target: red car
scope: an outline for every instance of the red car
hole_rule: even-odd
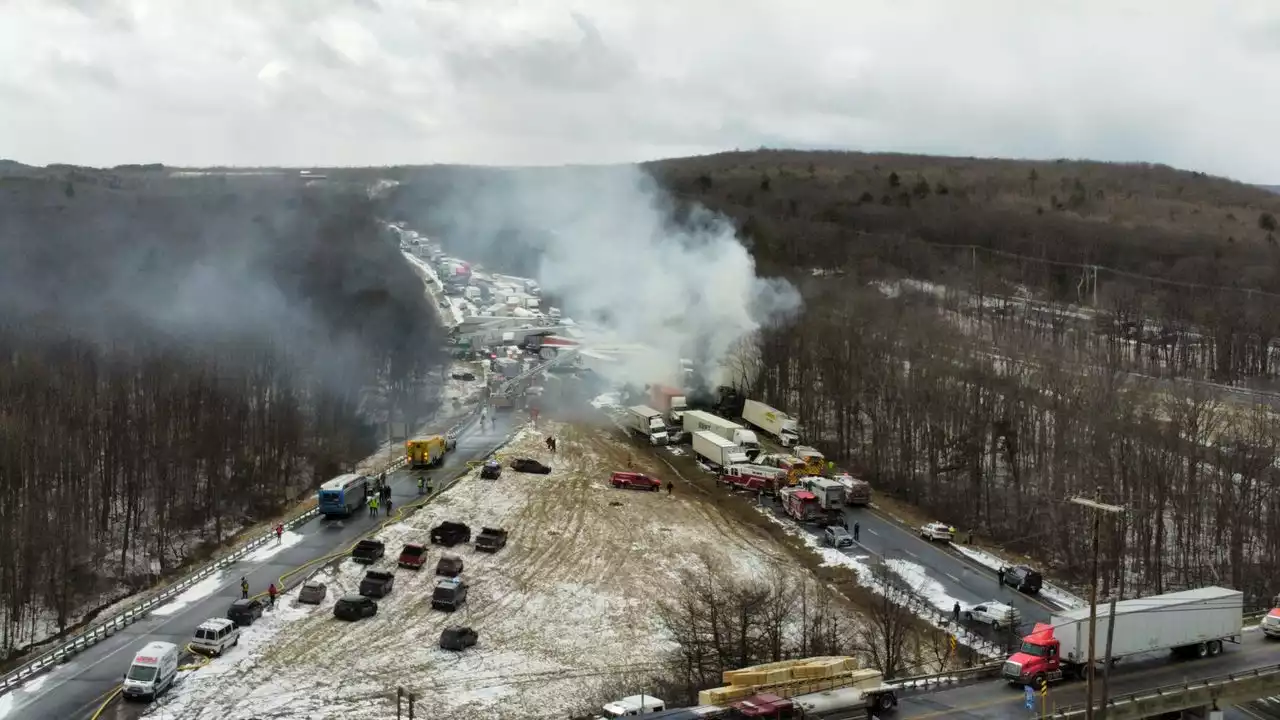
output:
[[[657,479],[641,473],[633,472],[613,472],[611,479],[611,484],[616,488],[656,491],[659,491],[661,487],[661,481]]]

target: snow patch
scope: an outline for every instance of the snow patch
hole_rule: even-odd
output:
[[[620,397],[619,393],[613,392],[609,392],[599,395],[591,400],[591,405],[597,409],[614,408],[620,407]]]
[[[245,561],[250,562],[261,562],[269,559],[285,549],[295,546],[303,540],[303,535],[285,529],[278,542],[269,539],[265,545],[246,556]]]
[[[151,611],[152,614],[163,616],[170,616],[182,610],[188,606],[204,599],[216,593],[225,583],[224,573],[219,572],[212,575],[198,582],[178,595],[170,602]]]
[[[1087,602],[1078,596],[1048,582],[1044,582],[1039,594],[1045,599],[1066,609],[1074,609],[1087,607]],[[960,544],[952,543],[950,547],[975,562],[994,571],[1015,564],[985,551]]]

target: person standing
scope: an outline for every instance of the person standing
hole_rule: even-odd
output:
[[[385,502],[385,512],[388,517],[392,514],[392,501],[389,497]]]
[[[960,604],[956,601],[953,606],[953,622],[959,623],[960,618],[961,608]]]
[[[860,531],[860,524],[856,521],[853,526],[852,532],[854,541],[857,542],[859,541]]]
[[[240,584],[242,599],[248,599],[249,595],[249,585],[247,581],[247,578],[242,576]]]
[[[281,544],[282,540],[283,528],[282,524],[278,524],[275,529],[275,533],[277,538],[277,545]]]
[[[274,583],[271,583],[268,589],[269,607],[274,609],[275,604],[277,595],[277,589]]]
[[[669,480],[666,486],[667,491],[669,496],[673,493],[674,486],[673,482]]]

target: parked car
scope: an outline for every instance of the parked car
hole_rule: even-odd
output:
[[[1023,593],[1032,594],[1038,594],[1044,582],[1040,573],[1025,565],[1016,565],[1004,568],[1003,580],[1004,584],[1012,587]]]
[[[536,474],[549,474],[551,470],[550,466],[530,458],[517,458],[510,463],[509,467],[516,472]]]
[[[824,540],[828,546],[835,548],[852,547],[854,544],[853,536],[844,528],[839,526],[829,526],[824,531]]]
[[[358,563],[366,564],[370,564],[375,562],[383,557],[385,553],[385,546],[383,542],[376,540],[369,539],[359,540],[353,549],[351,555],[353,560]]]
[[[461,574],[464,569],[464,563],[462,557],[452,554],[447,553],[442,555],[437,564],[435,573],[440,576],[455,577]]]
[[[1017,610],[1011,606],[997,601],[991,600],[973,606],[964,611],[965,620],[983,623],[991,626],[995,631],[1004,628],[1015,628],[1021,620]]]
[[[452,379],[466,381],[474,381],[476,378],[475,374],[469,371],[456,371],[451,374]]]
[[[211,618],[202,623],[197,629],[189,645],[192,650],[199,652],[217,656],[221,655],[229,648],[236,646],[240,638],[240,630],[238,625],[231,620],[224,618]]]
[[[254,598],[240,599],[233,602],[227,612],[227,618],[241,627],[251,626],[256,620],[262,617],[265,607],[261,600]]]
[[[501,469],[501,465],[495,460],[488,460],[483,465],[480,474],[480,479],[497,479],[500,477]]]
[[[438,579],[432,595],[432,608],[451,612],[456,610],[466,602],[469,586],[461,577],[443,578]]]
[[[299,593],[298,602],[306,604],[319,604],[324,600],[327,595],[327,588],[325,584],[317,581],[308,581],[303,586]]]
[[[476,550],[480,552],[494,553],[505,547],[509,535],[505,529],[497,528],[483,527],[475,542]]]
[[[440,637],[439,645],[442,649],[458,651],[462,651],[476,644],[478,640],[478,633],[470,627],[458,626],[451,626],[443,630]]]
[[[356,621],[368,617],[377,615],[378,605],[374,600],[368,597],[360,595],[347,595],[338,600],[334,607],[334,616],[339,619],[349,621]]]
[[[405,567],[416,570],[420,570],[425,562],[427,555],[427,550],[424,546],[414,543],[406,543],[398,559],[398,566]]]
[[[366,573],[359,586],[359,594],[366,597],[381,598],[391,593],[394,587],[394,574],[390,572],[371,570]]]
[[[437,544],[449,547],[470,542],[471,536],[471,529],[467,524],[450,521],[444,521],[432,529],[430,535],[431,544]]]
[[[655,491],[661,490],[661,481],[657,479],[642,473],[620,471],[612,473],[611,480],[611,485],[616,488]]]
[[[945,541],[949,542],[953,540],[955,535],[955,529],[944,523],[940,522],[932,522],[920,527],[919,533],[922,538],[932,541]]]

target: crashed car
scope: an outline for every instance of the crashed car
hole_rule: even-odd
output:
[[[488,460],[483,465],[480,474],[480,479],[498,479],[501,472],[501,466],[496,460]]]
[[[518,458],[509,463],[509,467],[516,472],[538,474],[549,474],[551,470],[549,466],[530,458]]]
[[[837,526],[830,526],[825,529],[824,534],[824,541],[829,547],[837,548],[852,547],[854,543],[853,537],[843,527]]]

